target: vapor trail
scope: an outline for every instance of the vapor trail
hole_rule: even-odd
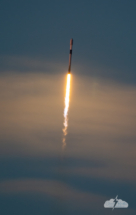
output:
[[[64,115],[64,119],[63,126],[64,124],[63,133],[63,138],[62,142],[63,142],[62,148],[64,149],[66,145],[66,139],[68,124],[68,114],[69,106],[70,92],[70,86],[71,74],[68,73],[67,76],[66,92],[65,98],[65,102]]]

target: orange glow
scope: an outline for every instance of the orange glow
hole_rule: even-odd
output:
[[[67,79],[66,90],[65,101],[64,116],[64,121],[63,126],[64,124],[63,133],[63,147],[62,145],[63,149],[64,149],[66,145],[66,139],[68,124],[68,113],[69,107],[70,93],[70,86],[71,74],[67,74]]]

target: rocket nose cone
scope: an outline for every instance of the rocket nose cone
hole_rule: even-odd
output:
[[[73,45],[73,39],[70,40],[70,45]]]

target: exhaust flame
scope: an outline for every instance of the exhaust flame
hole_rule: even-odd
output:
[[[63,126],[64,124],[63,133],[63,138],[62,142],[63,142],[62,148],[64,149],[66,145],[66,139],[68,124],[68,115],[69,105],[70,91],[70,84],[71,74],[67,74],[67,79],[66,90],[65,101],[64,116],[64,121]]]

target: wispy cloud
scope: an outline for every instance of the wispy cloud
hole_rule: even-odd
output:
[[[28,179],[21,179],[19,180],[15,180],[0,182],[0,194],[9,194],[34,193],[32,194],[37,193],[44,194],[52,197],[59,198],[64,202],[65,201],[71,201],[71,204],[74,199],[74,204],[79,206],[79,204],[81,208],[83,208],[87,206],[90,206],[90,201],[91,203],[91,208],[95,207],[95,205],[101,202],[104,202],[105,198],[102,196],[84,192],[73,188],[62,182],[57,181],[53,180],[48,180]]]
[[[92,159],[96,161],[104,160],[109,165],[102,167],[103,172],[93,168],[88,169],[76,167],[74,171],[80,174],[91,174],[97,177],[102,177],[129,180],[134,181],[136,177],[134,173],[135,165],[135,152],[136,148],[135,144],[136,138],[135,130],[136,126],[135,118],[136,114],[136,88],[132,86],[109,82],[96,79],[82,77],[72,75],[72,82],[69,118],[69,131],[67,148],[66,152],[68,157],[82,159]],[[40,73],[38,74],[31,73],[27,74],[16,74],[1,76],[0,85],[0,97],[1,101],[0,114],[1,121],[0,128],[0,152],[1,156],[57,156],[61,150],[63,111],[64,106],[63,101],[65,90],[65,77],[60,75],[49,75]]]

